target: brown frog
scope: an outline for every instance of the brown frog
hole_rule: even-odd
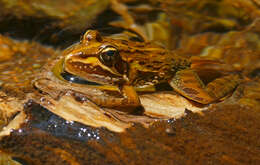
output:
[[[202,104],[206,104],[214,102],[232,92],[239,82],[239,75],[230,75],[218,78],[204,86],[199,77],[191,68],[191,64],[190,59],[181,56],[158,45],[148,42],[140,42],[101,36],[99,32],[94,30],[88,30],[84,35],[79,43],[73,45],[64,51],[62,56],[52,70],[55,75],[61,80],[73,83],[85,84],[100,90],[113,91],[118,91],[121,95],[120,99],[112,99],[108,97],[100,99],[98,97],[88,98],[100,106],[107,107],[136,107],[140,105],[138,94],[139,91],[145,92],[156,91],[155,86],[163,83],[167,83],[176,91],[185,97],[189,99]]]

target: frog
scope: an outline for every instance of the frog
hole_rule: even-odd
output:
[[[88,98],[98,105],[105,107],[140,107],[141,103],[139,97],[139,93],[146,92],[155,92],[159,90],[157,86],[161,84],[167,84],[177,93],[194,102],[204,105],[216,102],[228,95],[236,88],[240,81],[240,76],[236,74],[232,74],[220,77],[205,85],[196,72],[191,68],[191,58],[179,55],[174,51],[166,49],[162,46],[152,42],[144,41],[134,41],[123,38],[118,38],[107,36],[103,36],[96,30],[87,30],[78,43],[75,44],[64,50],[58,61],[52,69],[53,73],[59,80],[73,84],[81,84],[83,89],[85,85],[103,91],[117,92],[121,95],[119,99],[101,96],[99,97]]]

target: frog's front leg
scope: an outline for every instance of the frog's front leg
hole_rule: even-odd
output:
[[[179,71],[178,71],[174,77],[171,81],[170,84],[177,92],[190,99],[199,103],[206,104],[216,101],[221,98],[232,92],[239,83],[240,79],[238,75],[230,75],[218,78],[211,82],[205,86],[204,84],[195,72],[191,69],[187,69]]]
[[[127,85],[123,85],[120,89],[120,95],[122,96],[109,96],[103,95],[105,96],[100,96],[94,97],[90,95],[89,98],[98,105],[103,107],[110,108],[119,108],[124,111],[131,112],[136,108],[140,106],[141,106],[140,100],[138,95],[135,90],[133,86]]]
[[[124,84],[121,90],[122,93],[124,98],[122,99],[122,103],[123,105],[127,105],[131,106],[136,107],[141,105],[139,97],[136,91],[133,86],[125,85]]]

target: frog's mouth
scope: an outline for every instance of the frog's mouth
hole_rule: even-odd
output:
[[[89,81],[78,76],[72,74],[65,71],[64,71],[61,73],[60,74],[64,80],[68,81],[72,83],[83,84],[88,85],[92,85],[101,86],[101,84],[91,81]]]
[[[63,67],[64,59],[62,59],[58,61],[53,68],[52,71],[55,76],[61,80],[65,80],[70,82],[73,83],[89,85],[101,86],[102,85],[96,82],[90,81],[89,81],[78,76],[72,74],[63,70]]]

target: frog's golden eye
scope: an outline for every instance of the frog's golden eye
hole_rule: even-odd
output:
[[[118,50],[114,47],[110,46],[106,46],[108,47],[103,48],[100,53],[100,59],[102,63],[110,67],[114,65],[118,60],[119,58],[119,54]]]

